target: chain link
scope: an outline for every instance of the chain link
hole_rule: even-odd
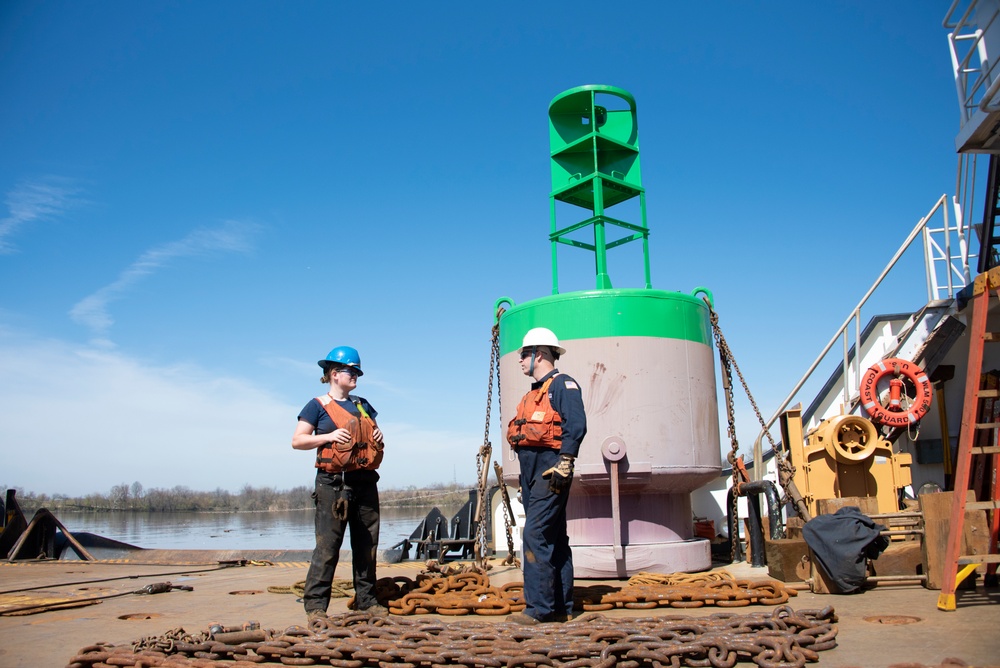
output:
[[[727,373],[732,374],[727,370],[730,364],[735,371],[765,435],[772,448],[776,453],[785,454],[783,447],[779,450],[768,429],[766,423],[746,382],[724,337],[718,322],[718,316],[712,308],[707,299],[703,298],[709,310],[713,333],[721,355],[726,361]],[[735,451],[735,418],[730,415],[730,427]]]
[[[791,502],[797,513],[805,522],[812,518],[808,509],[794,482],[795,468],[791,463],[784,442],[779,448],[772,437],[766,423],[725,339],[718,321],[718,315],[712,307],[708,299],[703,298],[710,315],[710,320],[723,368],[723,381],[726,386],[729,427],[729,433],[732,444],[729,461],[733,466],[734,486],[738,479],[735,462],[738,445],[736,438],[735,419],[732,397],[731,369],[735,370],[764,434],[777,458],[778,480],[784,495],[781,503]],[[734,492],[733,501],[732,516],[738,519],[738,499]],[[732,555],[735,562],[736,547],[738,536],[731,536]]]
[[[489,539],[486,532],[487,522],[490,506],[488,496],[488,472],[486,468],[489,464],[492,452],[492,445],[490,441],[490,431],[494,376],[496,377],[498,408],[500,408],[499,341],[499,322],[504,309],[499,307],[492,330],[491,352],[488,379],[484,440],[476,458],[477,480],[477,524],[474,551],[474,557],[477,565],[485,571],[489,547]],[[508,538],[510,542],[510,532],[508,523]],[[512,543],[510,548],[513,555]]]
[[[709,310],[711,324],[719,355],[723,387],[727,412],[727,432],[732,447],[726,458],[732,469],[732,490],[739,490],[741,482],[739,469],[737,465],[739,447],[736,428],[735,413],[735,404],[732,379],[732,371],[735,361],[718,323],[718,315],[712,308],[707,299],[703,298]],[[731,498],[730,517],[735,519],[731,530],[735,535],[730,535],[730,559],[732,563],[737,562],[740,556],[739,541],[739,528],[736,521],[739,517],[738,506],[738,493],[732,493]]]
[[[515,565],[520,568],[520,563],[515,554],[512,531],[513,517],[508,490],[503,478],[503,469],[501,464],[494,462],[495,471],[504,507],[504,518],[506,537],[508,549],[508,554],[504,561],[504,565]],[[495,368],[495,379],[497,391],[497,399],[498,411],[502,416],[501,378],[500,374],[499,325],[500,318],[505,311],[502,307],[497,311],[495,324],[493,330],[492,353],[497,362]]]
[[[512,525],[513,520],[510,499],[507,487],[503,480],[503,470],[501,466],[498,462],[494,462],[494,466],[497,479],[504,506],[504,520],[508,550],[508,554],[503,563],[506,565],[514,565],[519,568],[521,565],[519,560],[516,556],[513,542]]]
[[[730,440],[731,448],[727,456],[727,460],[731,467],[732,473],[732,490],[738,490],[741,482],[737,462],[739,448],[735,421],[734,398],[732,383],[731,353],[718,325],[718,316],[709,305],[710,321],[713,329],[713,333],[719,352],[720,365],[727,415],[727,434]],[[736,535],[730,536],[730,562],[735,563],[739,558],[738,526],[733,525],[732,530]],[[734,493],[731,497],[731,506],[728,511],[731,518],[738,518],[738,495]]]
[[[653,581],[649,573],[643,581],[630,581],[624,586],[598,585],[574,588],[575,607],[587,611],[603,611],[615,609],[649,609],[659,607],[692,608],[713,605],[720,607],[739,607],[751,605],[784,605],[791,597],[798,596],[796,591],[775,580],[755,581],[734,578],[726,573],[727,577],[716,579],[684,580],[681,574],[660,577],[661,581]],[[499,587],[491,586],[489,578],[484,572],[468,571],[450,575],[430,573],[419,574],[415,580],[402,576],[378,579],[376,593],[379,600],[384,601],[392,614],[401,616],[417,614],[470,615],[502,615],[524,610],[523,582],[509,582]]]
[[[485,569],[488,556],[488,537],[486,533],[486,524],[488,500],[485,480],[488,473],[484,470],[491,458],[492,446],[488,441],[480,448],[476,461],[477,469],[477,518],[476,535],[474,549],[474,562],[481,568]]]
[[[683,665],[730,668],[738,662],[752,662],[763,668],[800,668],[819,659],[818,652],[835,648],[838,629],[833,608],[797,611],[782,605],[769,612],[742,615],[728,612],[699,617],[670,616],[626,618],[590,613],[566,623],[530,626],[421,618],[374,617],[366,613],[351,613],[313,620],[308,628],[298,626],[264,631],[264,640],[229,644],[201,636],[150,642],[137,652],[131,646],[94,645],[81,649],[68,665],[79,668],[127,665],[214,668],[241,666],[330,665],[340,668],[446,668],[678,668]]]

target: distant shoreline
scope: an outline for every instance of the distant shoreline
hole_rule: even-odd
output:
[[[271,488],[256,488],[246,485],[237,494],[220,489],[213,491],[196,491],[180,486],[170,489],[146,488],[139,482],[129,484],[116,485],[106,494],[95,493],[79,496],[37,494],[16,490],[16,501],[25,513],[32,513],[43,507],[54,513],[63,512],[208,512],[223,513],[246,512],[281,512],[314,509],[313,486],[299,486],[282,492]],[[473,487],[453,483],[429,488],[383,489],[378,492],[382,509],[400,508],[429,509],[435,506],[455,512],[468,502]]]
[[[121,513],[189,513],[218,514],[269,513],[312,511],[314,507],[270,509],[238,509],[158,510],[122,508],[107,508],[66,505],[64,506],[45,506],[49,511],[72,512]],[[407,503],[397,504],[381,502],[380,510],[393,509],[431,509],[436,507],[440,509],[446,504],[413,504]],[[460,510],[462,503],[450,510],[451,514]],[[36,508],[24,508],[25,512],[35,512]],[[450,514],[441,509],[445,515]]]

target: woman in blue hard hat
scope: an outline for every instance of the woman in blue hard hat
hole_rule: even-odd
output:
[[[331,587],[346,529],[350,529],[356,609],[384,616],[389,611],[376,599],[376,556],[380,525],[377,469],[382,460],[383,436],[375,421],[377,413],[367,400],[353,394],[359,376],[363,375],[358,350],[347,346],[338,346],[317,364],[324,370],[321,382],[329,384],[328,393],[309,401],[299,414],[291,446],[298,450],[315,450],[317,471],[313,496],[316,505],[315,522],[316,543],[307,575],[303,600],[308,621],[325,617],[331,598]]]

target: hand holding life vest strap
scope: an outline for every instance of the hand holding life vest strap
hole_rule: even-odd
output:
[[[363,421],[367,421],[370,425],[372,430],[372,436],[369,443],[371,448],[375,449],[375,453],[372,457],[372,463],[368,468],[374,470],[378,468],[384,456],[384,438],[376,440],[374,435],[374,431],[377,427],[377,423],[367,412],[364,408],[360,400],[355,400],[355,405],[362,416]]]
[[[332,442],[320,447],[317,452],[316,468],[333,473],[362,469],[373,470],[377,469],[383,458],[383,444],[375,440],[373,431],[377,426],[375,422],[360,405],[360,401],[355,399],[355,405],[360,408],[361,417],[352,414],[327,395],[317,398],[335,425],[348,431],[351,437],[347,443]]]
[[[508,425],[507,436],[508,443],[515,448],[525,446],[548,447],[560,450],[562,437],[561,418],[552,406],[548,394],[548,390],[554,378],[561,374],[556,374],[545,381],[542,386],[525,394],[518,406],[517,413]]]

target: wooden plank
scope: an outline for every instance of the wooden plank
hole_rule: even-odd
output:
[[[939,492],[918,496],[924,519],[924,538],[922,542],[922,556],[924,572],[928,578],[925,586],[930,589],[941,589],[943,578],[944,565],[950,526],[950,517],[954,492]],[[988,553],[989,541],[989,533],[985,511],[979,510],[970,510],[965,513],[964,533],[960,555],[983,554]],[[973,490],[967,490],[966,495],[967,502],[974,501],[975,497]]]
[[[862,513],[869,516],[878,514],[878,506],[877,499],[873,497],[843,497],[841,498],[821,499],[817,500],[817,514],[831,514],[835,513],[842,508],[851,506],[858,507]]]
[[[981,554],[976,556],[961,557],[958,561],[958,565],[979,564],[1000,564],[1000,554]]]
[[[908,541],[897,541],[893,543],[876,559],[869,562],[871,569],[876,576],[917,576],[923,574],[923,565],[922,548],[919,540],[912,540]]]
[[[802,538],[802,528],[805,523],[800,517],[794,516],[788,518],[785,525],[786,533],[786,538],[791,539]]]
[[[829,577],[826,574],[823,568],[818,565],[818,561],[810,548],[809,556],[811,567],[810,576],[812,580],[811,587],[811,591],[816,594],[826,594],[837,593],[839,590]]]
[[[804,559],[808,554],[808,548],[804,539],[798,538],[796,539],[765,539],[765,549],[769,576],[783,582],[803,582],[810,575],[809,568],[803,565]]]
[[[926,587],[930,589],[941,589],[943,566],[947,544],[949,520],[952,502],[953,492],[936,493],[919,495],[920,507],[924,517],[924,538],[922,545],[924,572],[927,576]]]

